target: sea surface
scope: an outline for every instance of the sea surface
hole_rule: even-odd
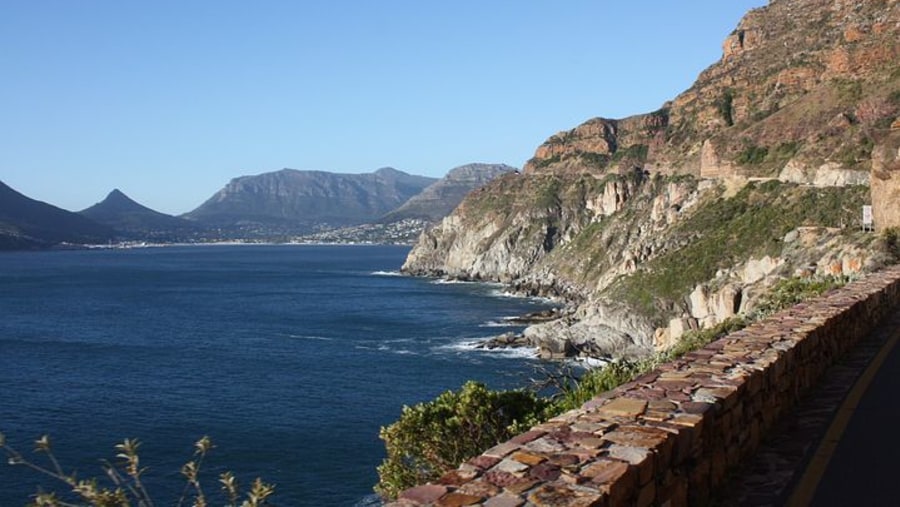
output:
[[[520,352],[489,352],[472,349],[472,341],[520,328],[508,327],[502,318],[547,308],[549,303],[505,295],[501,286],[441,281],[397,275],[409,248],[388,246],[196,246],[89,251],[16,252],[0,254],[0,428],[11,445],[30,455],[35,438],[48,433],[65,470],[77,469],[79,477],[102,476],[101,459],[115,461],[114,445],[126,438],[139,438],[146,481],[157,506],[174,505],[184,486],[178,469],[192,457],[193,442],[207,434],[216,446],[205,462],[203,476],[207,492],[217,490],[217,473],[230,469],[245,486],[258,476],[277,485],[273,503],[279,506],[357,506],[378,504],[371,492],[384,451],[377,431],[398,418],[403,405],[428,400],[473,378],[496,388],[521,387],[534,373],[535,360]],[[66,491],[31,470],[0,463],[0,506],[23,506],[38,487]]]

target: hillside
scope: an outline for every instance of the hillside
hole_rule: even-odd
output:
[[[434,182],[434,178],[411,175],[391,168],[382,168],[373,173],[347,174],[287,169],[258,175],[235,178],[199,207],[182,217],[206,226],[237,230],[244,235],[283,233],[288,234],[303,234],[319,229],[326,229],[370,222],[396,208]]]
[[[109,193],[104,200],[78,213],[83,216],[114,229],[120,234],[126,237],[145,240],[171,241],[190,234],[196,231],[195,225],[186,220],[158,212],[137,203],[119,190],[115,189]]]
[[[432,184],[410,199],[397,209],[380,218],[378,222],[385,223],[397,222],[408,219],[416,219],[431,222],[437,221],[450,214],[471,191],[478,189],[497,177],[503,174],[516,171],[516,168],[503,164],[493,164],[473,163],[451,169],[444,177]]]
[[[0,182],[0,250],[48,248],[62,244],[102,244],[112,239],[114,233],[111,229],[82,216],[45,203],[29,198]]]
[[[768,6],[749,12],[723,44],[723,57],[700,75],[692,87],[657,110],[622,119],[594,118],[572,129],[552,136],[538,148],[521,175],[504,175],[465,199],[456,211],[422,236],[402,269],[408,273],[505,282],[524,293],[558,295],[571,303],[572,314],[558,321],[529,328],[525,338],[551,356],[581,351],[590,355],[641,355],[670,344],[686,329],[711,326],[732,316],[752,311],[757,298],[777,279],[798,275],[852,275],[879,267],[886,260],[875,234],[860,232],[861,206],[872,202],[876,212],[876,226],[884,228],[897,216],[900,132],[891,129],[900,111],[900,5],[896,0],[849,2],[814,0],[773,0]]]

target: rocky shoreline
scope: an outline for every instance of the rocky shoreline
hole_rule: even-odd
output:
[[[564,321],[571,325],[574,311],[569,307],[563,306],[508,318],[504,320],[511,324],[528,326],[521,332],[507,332],[487,339],[475,345],[475,349],[486,350],[529,348],[537,349],[537,357],[546,360],[559,360],[573,358],[607,359],[609,355],[592,350],[588,347],[580,347],[571,341],[550,339],[543,333],[536,331],[541,326],[559,321]]]

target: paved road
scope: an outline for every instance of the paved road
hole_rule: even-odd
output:
[[[844,506],[900,506],[900,345],[896,345],[896,336],[892,336],[868,371],[863,375],[838,412],[830,430],[819,449],[827,449],[832,452],[823,473],[814,459],[808,472],[821,475],[809,505],[817,507]],[[894,329],[894,335],[900,334],[900,329]],[[845,425],[842,433],[839,427]]]
[[[825,374],[820,382],[770,433],[755,456],[732,473],[730,480],[717,495],[715,505],[726,507],[788,506],[792,507],[817,506],[867,507],[900,506],[900,343],[900,307],[896,313],[883,322]]]

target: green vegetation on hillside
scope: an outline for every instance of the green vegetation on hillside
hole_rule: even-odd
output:
[[[858,210],[868,197],[868,187],[840,187],[814,188],[773,181],[762,183],[751,183],[731,198],[719,197],[699,207],[671,230],[669,243],[683,246],[651,260],[630,276],[620,278],[608,291],[613,296],[661,322],[664,313],[662,309],[681,300],[698,284],[714,278],[716,271],[739,265],[749,259],[778,254],[782,248],[782,241],[786,233],[801,226],[840,227],[846,224],[848,210]]]

